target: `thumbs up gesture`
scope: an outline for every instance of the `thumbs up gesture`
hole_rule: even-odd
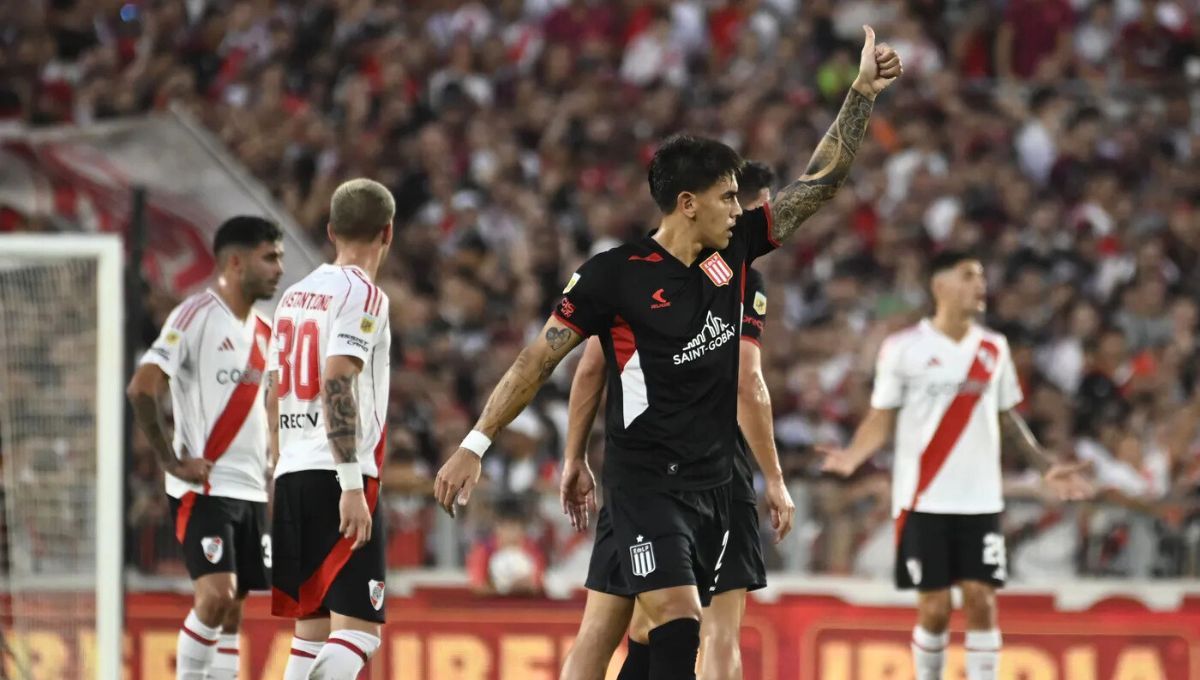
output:
[[[853,87],[861,93],[873,98],[885,89],[898,77],[903,73],[903,68],[899,57],[893,48],[886,43],[876,44],[874,31],[870,26],[864,25],[865,38],[860,60],[859,72]]]

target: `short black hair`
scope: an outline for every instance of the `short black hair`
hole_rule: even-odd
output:
[[[751,193],[756,194],[764,188],[768,188],[774,183],[775,173],[771,167],[761,161],[747,160],[738,173],[739,193]]]
[[[265,218],[256,216],[240,215],[228,219],[220,225],[214,237],[213,248],[214,255],[219,255],[225,249],[232,246],[254,247],[265,242],[273,242],[281,240],[283,236],[282,230],[276,223]]]
[[[742,160],[736,151],[724,143],[711,139],[683,134],[677,134],[665,140],[655,153],[649,165],[648,180],[653,199],[664,215],[674,212],[678,195],[682,192],[698,193],[708,189],[725,177],[736,177],[743,166]]]
[[[956,267],[961,263],[965,261],[982,261],[978,256],[970,252],[961,250],[948,249],[940,252],[933,256],[929,262],[928,267],[928,275],[931,278],[944,271],[952,269]]]

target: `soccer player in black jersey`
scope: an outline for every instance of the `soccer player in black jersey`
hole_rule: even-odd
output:
[[[766,497],[778,543],[790,531],[795,508],[785,484],[775,447],[770,399],[762,376],[760,342],[766,319],[767,297],[762,275],[752,267],[747,273],[745,307],[742,314],[738,392],[738,422],[744,436],[734,460],[734,478],[731,499],[729,543],[717,582],[710,586],[713,597],[701,624],[700,679],[741,680],[740,631],[747,592],[766,586],[765,566],[760,539],[756,492],[749,457],[753,453],[764,475]],[[623,680],[645,678],[649,672],[648,617],[630,598],[590,589],[579,634],[562,668],[561,680],[601,680],[625,630],[629,629],[628,653],[619,677]],[[605,385],[605,362],[599,338],[588,340],[571,386],[570,411],[561,488],[562,506],[576,529],[585,530],[595,506],[595,482],[586,458],[586,444]],[[764,164],[749,161],[738,173],[739,201],[748,212],[766,204],[774,173]],[[604,509],[598,521],[602,532],[610,525]]]
[[[889,46],[875,44],[873,31],[867,26],[859,73],[843,105],[801,177],[781,190],[768,206],[744,213],[738,201],[736,173],[743,163],[735,151],[718,141],[679,135],[664,142],[651,161],[648,175],[652,195],[663,214],[655,235],[602,253],[586,261],[571,279],[541,335],[523,350],[491,395],[474,429],[437,474],[434,491],[440,505],[450,514],[466,503],[481,473],[481,457],[499,431],[520,413],[566,354],[589,335],[599,335],[608,365],[607,443],[603,487],[612,527],[597,535],[588,580],[589,588],[637,599],[654,626],[649,634],[651,679],[695,678],[702,605],[708,601],[726,547],[733,458],[738,445],[736,401],[739,358],[737,337],[748,265],[799,230],[813,213],[832,198],[847,177],[866,130],[875,97],[902,73],[899,57]]]

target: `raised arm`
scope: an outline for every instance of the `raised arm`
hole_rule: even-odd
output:
[[[902,73],[902,65],[894,50],[885,43],[876,45],[874,31],[868,26],[864,26],[866,37],[861,54],[859,72],[836,118],[814,152],[802,176],[778,192],[771,202],[773,236],[776,241],[782,241],[798,231],[808,218],[832,198],[848,176],[855,157],[864,138],[876,96]]]
[[[560,493],[563,512],[569,516],[572,526],[582,532],[588,526],[590,513],[595,512],[595,479],[586,458],[587,444],[606,382],[604,354],[598,338],[589,339],[575,372],[571,387],[568,408],[568,421]]]
[[[524,410],[561,361],[582,339],[579,334],[556,318],[551,316],[536,340],[524,348],[491,394],[469,438],[473,440],[482,439],[484,443],[480,448],[485,448],[498,433]],[[481,469],[481,454],[461,445],[439,471],[435,483],[435,496],[444,510],[454,517],[456,500],[461,505],[466,505],[471,491],[478,481]]]
[[[169,395],[168,384],[169,378],[159,366],[148,362],[138,367],[127,387],[126,393],[138,424],[146,435],[163,471],[190,483],[199,484],[205,482],[213,464],[202,458],[185,457],[181,459],[175,454],[171,441],[172,437],[166,422],[165,414],[168,408]]]
[[[1042,448],[1030,430],[1023,418],[1014,408],[1000,412],[999,418],[1003,445],[1006,450],[1010,448],[1015,449],[1020,456],[1042,474],[1044,483],[1063,500],[1080,500],[1092,497],[1096,493],[1091,484],[1084,476],[1089,466],[1085,463],[1065,464],[1056,463]]]
[[[763,474],[766,485],[766,499],[771,512],[772,527],[776,530],[776,543],[780,542],[791,530],[795,507],[786,486],[778,456],[774,435],[771,401],[762,371],[761,360],[761,350],[758,344],[743,339],[740,345],[740,360],[737,409],[738,424]]]

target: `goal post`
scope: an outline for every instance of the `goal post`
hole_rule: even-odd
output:
[[[74,645],[60,656],[62,677],[83,677],[86,668],[94,678],[122,678],[125,448],[123,439],[124,407],[124,342],[123,249],[120,237],[109,234],[22,234],[0,235],[0,493],[3,497],[0,560],[0,631],[12,631],[13,645],[0,639],[0,678],[10,669],[21,679],[30,658],[46,656],[28,648],[37,644],[38,632],[74,626]]]

